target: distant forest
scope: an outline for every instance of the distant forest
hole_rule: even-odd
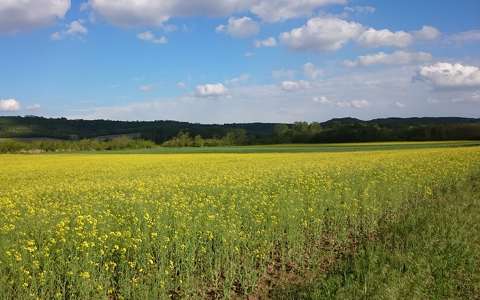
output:
[[[342,118],[320,123],[297,122],[290,124],[279,123],[209,124],[202,124],[172,121],[121,121],[99,120],[71,120],[64,118],[47,118],[31,116],[23,117],[0,117],[0,138],[13,138],[25,140],[45,139],[68,140],[98,139],[103,140],[112,139],[121,135],[125,135],[135,139],[142,139],[165,145],[175,146],[179,143],[208,145],[231,144],[238,145],[284,143],[323,143],[393,141],[461,140],[480,140],[480,119],[470,118],[388,118],[365,121],[353,118]]]

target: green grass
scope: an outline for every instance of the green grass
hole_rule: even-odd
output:
[[[373,239],[359,238],[359,244],[354,251],[345,253],[328,272],[318,272],[313,280],[291,285],[286,284],[271,291],[270,297],[281,299],[480,299],[480,176],[471,177],[471,186],[451,191],[447,194],[441,195],[430,201],[409,201],[398,212],[385,215]]]
[[[388,142],[366,143],[347,143],[325,144],[294,144],[272,145],[235,146],[221,147],[185,147],[181,148],[159,147],[142,150],[127,150],[100,152],[101,153],[142,154],[165,154],[188,153],[302,153],[325,152],[342,152],[365,151],[399,150],[408,149],[450,148],[457,147],[480,146],[480,141],[442,141],[440,142]]]

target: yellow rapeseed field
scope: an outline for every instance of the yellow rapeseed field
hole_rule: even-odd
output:
[[[449,190],[461,187],[471,175],[480,170],[480,150],[476,148],[345,153],[240,154],[107,155],[103,154],[21,155],[0,155],[0,298],[69,299],[162,299],[170,297],[201,298],[213,294],[227,298],[235,294],[248,295],[254,291],[273,259],[299,266],[304,265],[326,237],[341,242],[349,239],[356,229],[374,233],[379,221],[389,212],[393,212],[407,200],[427,201]]]

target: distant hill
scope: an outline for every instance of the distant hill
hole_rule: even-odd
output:
[[[204,124],[170,121],[121,121],[99,120],[71,120],[64,118],[47,118],[31,116],[23,117],[0,117],[0,138],[22,138],[79,139],[115,136],[123,134],[146,139],[161,143],[175,136],[180,132],[189,132],[192,136],[199,135],[205,138],[221,137],[233,130],[243,130],[249,138],[249,143],[324,142],[384,141],[399,140],[441,140],[464,139],[480,139],[480,118],[465,118],[447,117],[433,118],[429,117],[421,118],[384,118],[365,121],[353,118],[339,118],[320,123],[311,123],[299,122],[292,124],[268,123]]]

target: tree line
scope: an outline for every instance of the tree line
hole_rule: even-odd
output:
[[[480,140],[480,119],[470,118],[388,118],[365,121],[352,118],[333,119],[327,122],[263,123],[202,124],[172,121],[137,121],[133,122],[102,120],[70,120],[63,118],[48,118],[28,116],[24,117],[0,117],[0,138],[30,138],[66,140],[74,142],[65,146],[59,142],[62,148],[75,148],[79,144],[91,144],[90,149],[103,148],[92,141],[99,136],[129,135],[141,140],[149,141],[154,144],[174,147],[195,146],[218,146],[287,143],[330,143],[353,142],[406,141],[453,140]],[[79,142],[83,140],[93,140],[90,142]],[[42,148],[47,149],[48,145]]]
[[[108,140],[84,139],[76,141],[64,140],[36,140],[26,141],[11,139],[0,141],[0,153],[27,153],[50,152],[66,152],[89,151],[106,151],[113,150],[136,149],[146,149],[154,147],[156,144],[151,141],[140,139],[133,139],[125,136],[121,136]]]

